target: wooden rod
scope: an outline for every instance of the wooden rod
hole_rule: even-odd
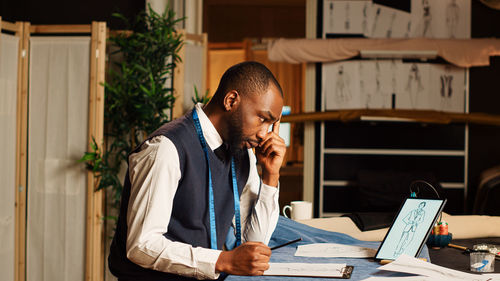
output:
[[[30,22],[16,22],[19,28],[16,34],[20,39],[18,53],[18,63],[17,102],[17,109],[16,164],[16,202],[15,206],[16,210],[15,229],[15,280],[20,281],[25,281],[26,263],[26,220],[27,168],[27,152],[28,96],[28,80],[29,70],[28,66],[29,60],[29,35]]]
[[[363,118],[378,117],[399,119],[405,119],[418,122],[442,124],[457,123],[467,123],[500,126],[500,116],[496,115],[481,113],[455,113],[441,112],[430,110],[396,110],[374,109],[354,109],[352,110],[343,110],[319,112],[310,112],[287,115],[282,117],[282,122],[310,122],[336,120],[347,122],[352,121],[358,121]]]
[[[20,22],[14,23],[9,22],[5,21],[2,21],[1,16],[0,18],[0,23],[1,21],[0,27],[1,25],[1,30],[4,30],[13,32],[18,33],[22,32],[21,29],[21,24]]]
[[[37,33],[41,34],[46,33],[91,33],[91,25],[86,24],[88,25],[32,25],[30,28],[30,33]]]

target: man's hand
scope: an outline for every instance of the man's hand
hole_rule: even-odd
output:
[[[256,149],[256,156],[258,161],[262,168],[262,179],[264,184],[271,186],[277,186],[279,179],[279,173],[285,154],[286,150],[286,146],[284,141],[279,135],[280,119],[273,124],[272,131],[267,133],[265,137],[262,140],[260,144]]]
[[[220,255],[216,263],[216,271],[223,272],[234,275],[262,275],[264,271],[269,268],[269,261],[271,254],[270,248],[261,242],[247,242],[230,251],[223,251]]]

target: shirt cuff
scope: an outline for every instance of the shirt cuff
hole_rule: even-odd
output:
[[[261,185],[259,197],[260,200],[266,200],[266,199],[270,200],[275,198],[279,193],[280,184],[278,182],[278,186],[276,187],[270,186],[266,184],[264,184],[261,180]]]
[[[197,253],[197,266],[196,279],[215,279],[219,278],[220,272],[216,272],[215,267],[216,267],[216,263],[222,251],[203,248],[200,247],[195,249]]]

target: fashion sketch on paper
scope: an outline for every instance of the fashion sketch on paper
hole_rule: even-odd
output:
[[[421,94],[424,89],[422,82],[422,78],[418,67],[417,64],[412,64],[410,68],[406,87],[406,91],[409,93],[410,97],[411,106],[414,110],[417,107],[420,94]]]

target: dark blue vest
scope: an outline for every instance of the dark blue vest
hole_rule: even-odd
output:
[[[150,139],[159,135],[163,135],[169,138],[175,146],[179,156],[181,176],[173,202],[172,213],[168,227],[168,232],[163,235],[173,241],[177,241],[189,244],[195,247],[201,247],[210,248],[210,228],[208,206],[208,173],[205,156],[197,135],[190,112],[184,116],[164,125],[147,138]],[[108,259],[110,271],[121,280],[146,280],[150,281],[163,280],[195,280],[144,268],[131,262],[126,256],[126,242],[127,226],[126,219],[131,187],[129,177],[127,173],[122,194],[120,213],[114,238],[112,243]],[[231,165],[229,160],[222,161],[209,149],[209,157],[212,175],[215,205],[218,250],[222,248],[234,214],[234,204],[232,186]],[[248,152],[245,150],[234,156],[239,193],[241,196],[242,190],[248,179],[249,167]],[[132,153],[139,151],[139,145]]]

